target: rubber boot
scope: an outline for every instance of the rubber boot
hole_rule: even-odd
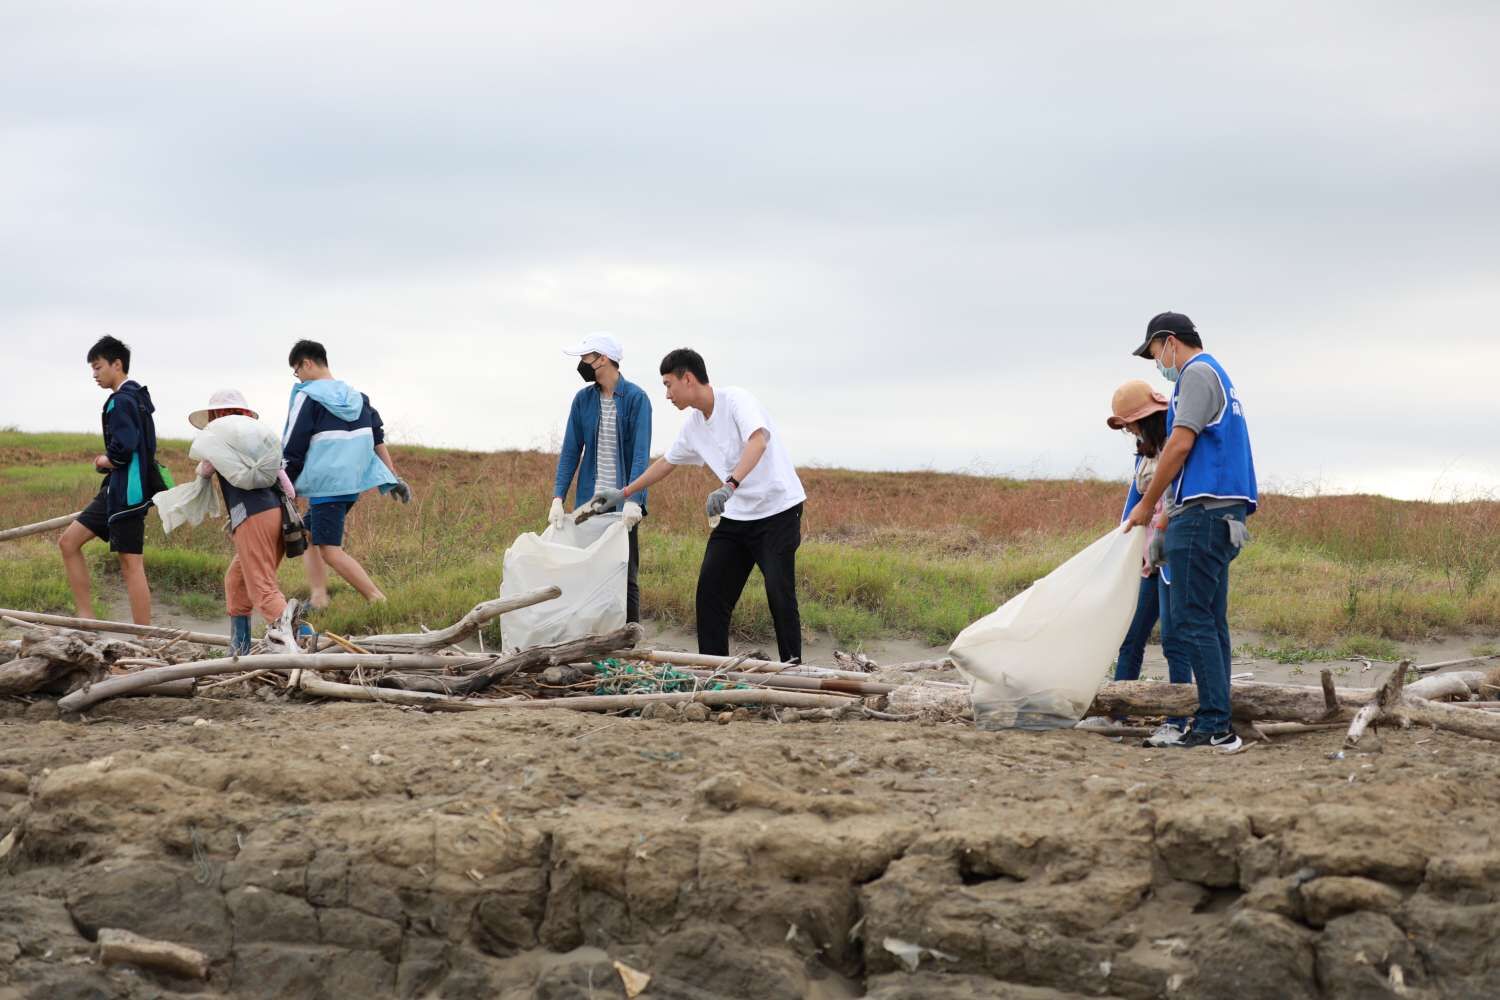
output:
[[[229,652],[231,656],[241,656],[248,655],[252,649],[251,618],[247,615],[231,616],[231,623]]]

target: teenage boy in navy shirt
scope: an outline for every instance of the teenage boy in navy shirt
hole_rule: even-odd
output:
[[[96,384],[110,392],[102,413],[104,453],[94,458],[95,469],[106,476],[97,495],[63,533],[58,543],[78,617],[93,618],[88,567],[81,548],[94,537],[107,541],[119,560],[134,624],[151,624],[151,597],[143,560],[145,520],[153,495],[162,486],[156,464],[156,436],[153,417],[154,408],[147,388],[128,378],[131,356],[129,346],[107,335],[91,346],[86,357]]]

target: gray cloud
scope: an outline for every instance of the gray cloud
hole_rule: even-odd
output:
[[[217,383],[235,382],[280,406],[287,344],[317,335],[408,439],[480,447],[546,445],[557,433],[574,377],[556,348],[582,331],[610,327],[628,342],[627,373],[648,384],[662,351],[690,342],[708,354],[716,378],[762,394],[804,462],[1117,474],[1128,455],[1101,422],[1112,386],[1151,368],[1126,356],[1147,316],[1164,307],[1191,312],[1241,384],[1267,479],[1424,496],[1443,476],[1487,489],[1500,475],[1488,438],[1488,371],[1500,358],[1486,331],[1496,308],[1500,90],[1492,62],[1500,21],[1491,5],[1215,4],[1148,12],[1105,3],[752,5],[592,4],[519,11],[487,4],[375,5],[335,14],[287,3],[224,14],[197,4],[26,4],[0,11],[0,219],[7,233],[0,334],[35,373],[0,399],[0,424],[90,429],[97,398],[78,359],[100,331],[132,340],[168,424]],[[659,405],[657,442],[664,446],[679,417]]]

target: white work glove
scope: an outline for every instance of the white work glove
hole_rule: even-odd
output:
[[[727,483],[708,495],[706,503],[706,513],[710,520],[722,516],[726,505],[734,491],[733,487]]]
[[[561,498],[553,498],[547,518],[549,526],[555,529],[561,529],[565,520],[565,514],[563,502]]]
[[[643,518],[643,512],[640,506],[632,501],[624,503],[622,514],[622,521],[627,531],[633,529]]]
[[[617,489],[600,489],[587,505],[590,510],[595,514],[607,512],[621,506],[624,498],[622,492]]]

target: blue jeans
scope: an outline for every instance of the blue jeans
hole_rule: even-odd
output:
[[[1169,597],[1171,628],[1162,641],[1169,665],[1181,663],[1189,668],[1198,688],[1199,706],[1194,722],[1195,731],[1222,733],[1230,730],[1230,674],[1232,653],[1227,621],[1229,566],[1240,550],[1231,542],[1228,521],[1245,522],[1247,505],[1238,505],[1210,510],[1198,505],[1189,507],[1170,520],[1166,534],[1165,547],[1170,580]]]
[[[1119,651],[1114,677],[1116,681],[1137,680],[1140,676],[1145,650],[1152,630],[1160,620],[1163,648],[1170,628],[1170,587],[1162,580],[1160,571],[1156,570],[1148,577],[1142,577],[1135,616]],[[1191,670],[1185,662],[1168,660],[1169,677],[1172,683],[1192,684]],[[1168,717],[1167,722],[1180,728],[1186,728],[1187,719],[1180,717]]]

